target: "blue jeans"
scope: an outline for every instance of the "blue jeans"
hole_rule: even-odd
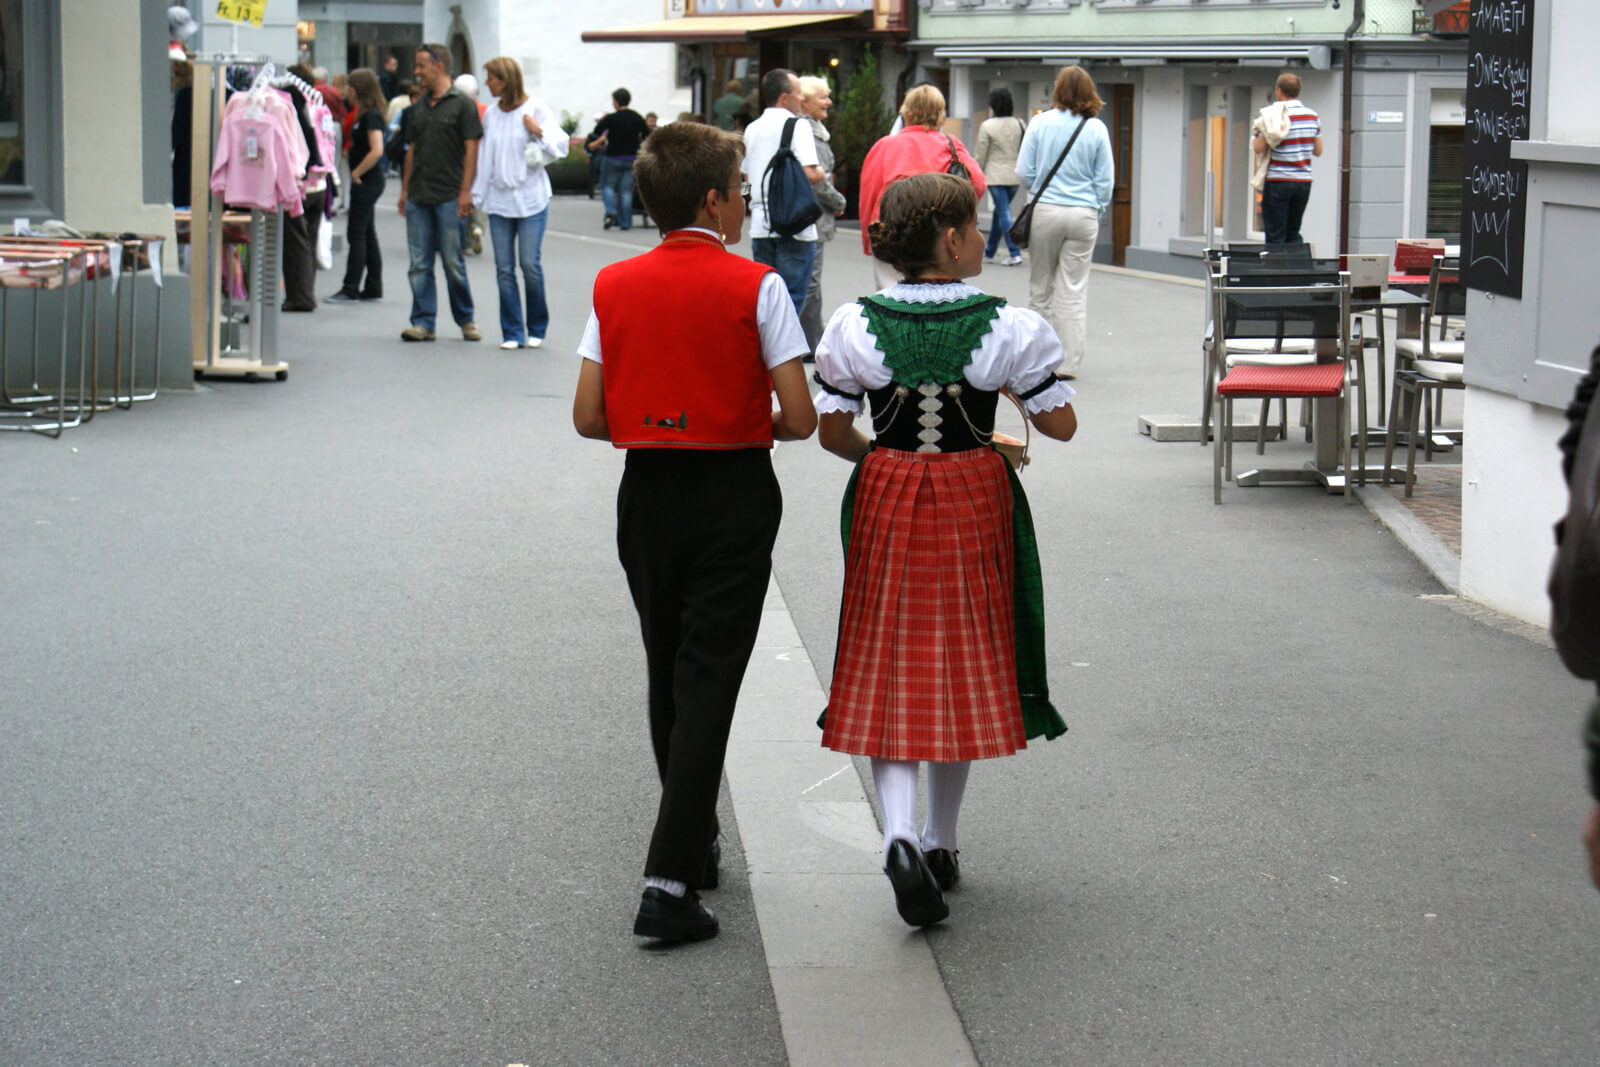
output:
[[[1018,187],[1017,185],[989,185],[988,190],[991,195],[994,206],[990,233],[987,240],[985,256],[994,257],[1003,236],[1011,256],[1020,256],[1020,250],[1011,240],[1009,230],[1013,223],[1011,211],[1011,203]]]
[[[542,339],[547,331],[549,319],[540,255],[548,214],[547,210],[525,218],[514,218],[491,214],[489,220],[499,293],[500,321],[503,340],[524,343],[529,336]],[[526,321],[523,313],[516,273],[520,264],[526,291]]]
[[[635,156],[623,156],[613,157],[608,155],[602,158],[600,183],[605,214],[615,217],[619,229],[626,230],[631,228],[633,190],[632,168],[635,161]]]
[[[1264,183],[1261,210],[1266,244],[1297,244],[1303,241],[1300,228],[1311,188],[1311,182],[1269,180]]]
[[[474,309],[467,277],[462,242],[462,229],[455,200],[429,205],[408,202],[405,214],[409,260],[408,275],[413,295],[411,324],[433,330],[436,322],[437,308],[433,261],[436,252],[443,263],[451,314],[459,326],[474,322]]]
[[[816,250],[816,242],[799,240],[792,237],[752,238],[752,260],[775,268],[784,282],[798,315],[804,306]]]

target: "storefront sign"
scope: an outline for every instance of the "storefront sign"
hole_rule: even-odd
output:
[[[257,27],[262,26],[267,0],[218,0],[216,13],[218,18],[235,22],[247,22]]]
[[[1394,111],[1370,111],[1369,116],[1369,124],[1404,124],[1404,112]]]
[[[1470,14],[1467,78],[1461,232],[1463,276],[1468,287],[1521,298],[1528,184],[1528,164],[1511,159],[1511,143],[1530,138],[1534,0],[1474,0]]]
[[[874,0],[689,0],[692,15],[704,16],[722,14],[783,14],[832,13],[874,10]]]

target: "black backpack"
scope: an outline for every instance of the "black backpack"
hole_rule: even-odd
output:
[[[786,121],[780,143],[762,178],[763,200],[766,207],[769,229],[778,236],[793,237],[818,220],[823,212],[803,165],[790,147],[798,116]]]

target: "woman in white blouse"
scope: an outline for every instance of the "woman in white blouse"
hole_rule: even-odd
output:
[[[489,216],[499,294],[502,349],[542,346],[549,320],[540,255],[552,186],[544,165],[566,157],[570,139],[547,104],[525,94],[520,66],[510,57],[496,57],[485,63],[485,84],[499,100],[483,114],[483,136],[472,193],[473,204]],[[524,277],[526,316],[516,277],[519,263]]]

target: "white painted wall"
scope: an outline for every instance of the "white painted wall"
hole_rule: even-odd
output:
[[[1165,253],[1172,238],[1182,236],[1184,114],[1184,72],[1179,66],[1146,68],[1135,96],[1134,196],[1131,243],[1135,246]]]
[[[583,4],[520,3],[495,0],[455,0],[469,29],[478,69],[472,72],[482,81],[482,63],[497,55],[509,55],[521,64],[529,93],[543,98],[554,110],[581,113],[581,130],[585,133],[602,113],[610,110],[610,93],[619,86],[629,88],[637,112],[656,111],[665,122],[690,106],[690,92],[675,86],[675,46],[670,44],[621,44],[583,43],[580,35],[587,30],[616,28],[666,18],[663,0],[591,0]],[[448,0],[425,0],[425,40],[444,43],[453,18]]]
[[[141,82],[141,55],[127,43],[141,41],[140,9],[136,4],[106,4],[91,0],[61,0],[61,31],[64,194],[63,218],[79,230],[141,233],[167,236],[168,265],[175,264],[174,220],[170,203],[145,204],[143,186],[143,104],[138,93],[106,93],[106,85],[138,86]],[[93,79],[80,76],[85,71],[96,71]]]
[[[1595,80],[1595,56],[1600,53],[1600,6],[1592,0],[1550,0],[1552,15],[1547,96],[1547,139],[1558,142],[1591,144],[1600,143],[1600,116],[1591,101]]]
[[[1542,626],[1548,625],[1549,609],[1545,585],[1554,548],[1551,528],[1566,510],[1567,492],[1561,477],[1555,443],[1566,427],[1562,413],[1486,389],[1467,388],[1463,420],[1467,430],[1463,452],[1461,594],[1499,611]]]

